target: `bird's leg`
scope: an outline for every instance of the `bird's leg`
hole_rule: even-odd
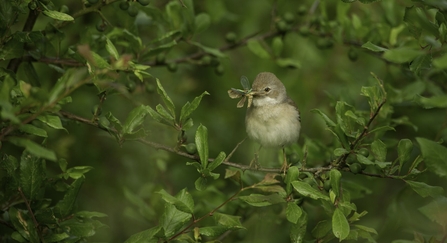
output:
[[[287,170],[289,167],[288,163],[287,165],[287,160],[284,146],[282,149],[283,155],[283,163],[281,167],[280,172],[283,172],[284,176],[285,175]]]
[[[262,144],[255,153],[254,156],[253,160],[251,161],[249,167],[252,168],[254,167],[256,169],[260,168],[260,165],[258,161],[258,154],[261,148],[262,148]]]

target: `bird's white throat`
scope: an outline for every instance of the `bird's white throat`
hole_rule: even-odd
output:
[[[272,98],[268,96],[264,96],[260,97],[255,97],[253,100],[253,104],[256,106],[264,106],[273,105],[281,103],[282,102],[278,99]]]

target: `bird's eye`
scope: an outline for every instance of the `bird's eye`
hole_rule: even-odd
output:
[[[268,87],[267,87],[263,90],[266,92],[268,92],[272,89]]]

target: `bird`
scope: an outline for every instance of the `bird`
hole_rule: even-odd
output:
[[[263,147],[278,148],[282,148],[284,159],[281,171],[285,173],[288,168],[284,147],[298,141],[301,128],[301,122],[300,113],[295,102],[288,96],[284,85],[273,73],[267,72],[261,72],[256,77],[252,85],[251,91],[247,94],[252,97],[252,104],[247,108],[245,120],[246,130],[248,137],[261,145],[258,151]],[[254,159],[257,164],[257,152]]]

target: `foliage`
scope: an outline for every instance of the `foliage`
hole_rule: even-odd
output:
[[[323,242],[352,241],[383,242],[444,242],[447,237],[446,157],[447,55],[447,0],[382,1],[372,0],[305,0],[299,6],[292,0],[267,1],[173,0],[166,2],[111,0],[66,1],[52,0],[13,0],[0,2],[0,78],[1,216],[0,242],[84,242],[88,241],[139,242]],[[244,90],[249,90],[247,79],[265,70],[274,72],[285,84],[301,110],[303,131],[299,143],[286,148],[287,159],[291,165],[284,175],[278,168],[283,159],[267,155],[273,151],[261,151],[261,168],[253,168],[248,165],[253,157],[252,149],[244,139],[243,113],[225,93],[242,77]]]

